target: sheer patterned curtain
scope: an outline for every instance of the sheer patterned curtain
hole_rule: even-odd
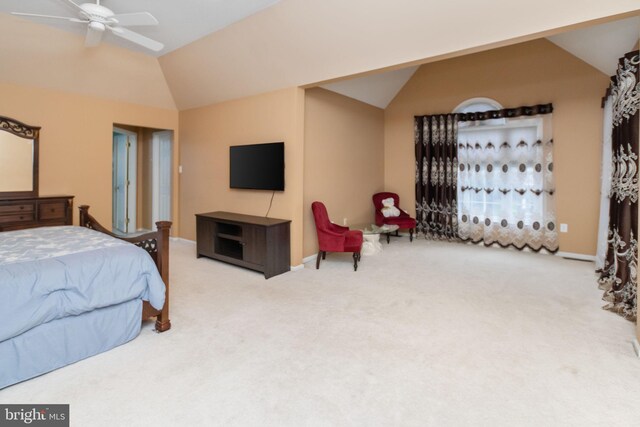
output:
[[[612,101],[609,95],[605,100],[603,108],[604,112],[603,141],[602,153],[600,207],[596,259],[595,261],[596,271],[602,271],[607,253],[608,241],[609,209],[610,202],[609,195],[611,187],[611,180],[613,171],[612,166]]]
[[[553,165],[553,146],[551,136],[551,104],[461,115],[471,120],[464,128],[461,123],[458,134],[459,180],[458,179],[459,235],[462,240],[488,245],[497,244],[503,247],[511,246],[521,249],[527,247],[535,251],[545,249],[550,252],[558,251],[558,240],[555,215]],[[497,117],[507,117],[506,121],[500,124],[494,124]],[[493,121],[483,124],[487,118]]]
[[[457,133],[458,123],[456,115],[448,114],[443,115],[419,116],[415,117],[414,126],[416,165],[415,184],[417,232],[423,232],[426,238],[452,240],[458,240],[457,191]]]
[[[631,320],[635,320],[637,316],[638,206],[638,169],[640,109],[640,56],[638,50],[627,54],[619,61],[617,73],[612,79],[610,90],[612,110],[612,147],[613,169],[609,199],[608,249],[604,267],[599,280],[600,288],[604,290],[603,299],[609,303],[604,307],[618,313]]]

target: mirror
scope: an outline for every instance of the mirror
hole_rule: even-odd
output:
[[[38,159],[39,127],[30,126],[13,119],[0,116],[0,198],[38,197]]]

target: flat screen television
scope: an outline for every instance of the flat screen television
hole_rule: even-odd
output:
[[[269,143],[235,146],[230,146],[230,187],[237,189],[250,189],[261,190],[284,191],[284,142],[277,142],[273,143]]]

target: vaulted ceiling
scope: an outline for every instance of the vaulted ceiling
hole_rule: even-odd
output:
[[[562,33],[548,37],[549,40],[608,76],[615,74],[618,61],[620,57],[633,48],[640,36],[640,15],[629,18],[618,20]],[[389,104],[417,69],[417,65],[406,68],[362,76],[322,85],[323,88],[333,91],[383,109]]]
[[[64,24],[64,29],[77,32],[44,31],[43,27],[2,13],[15,10],[38,13],[69,14],[68,0],[3,0],[0,5],[0,34],[5,42],[0,45],[0,82],[30,84],[170,108],[186,109],[293,86],[309,86],[335,83],[336,79],[378,71],[386,71],[559,33],[598,22],[640,14],[638,0],[539,0],[535,2],[514,2],[510,0],[460,0],[456,2],[413,0],[322,0],[186,0],[178,2],[163,2],[148,0],[103,0],[102,4],[118,12],[149,11],[159,19],[160,27],[134,29],[141,33],[164,42],[167,46],[159,58],[136,52],[123,53],[121,62],[115,59],[118,48],[108,44],[124,42],[108,39],[98,48],[82,48],[83,29]],[[374,86],[385,87],[386,95],[369,94],[367,102],[382,105],[401,81],[410,75],[410,70],[397,71],[390,86],[375,76],[366,77]],[[165,81],[155,83],[158,94],[151,96],[147,75],[156,76],[159,72]],[[366,85],[362,85],[350,91],[367,92]],[[34,62],[47,72],[33,72]],[[25,55],[39,60],[24,59]]]
[[[101,0],[100,4],[119,14],[149,11],[162,25],[154,26],[135,27],[135,31],[164,44],[165,48],[158,52],[152,52],[106,32],[105,42],[154,56],[160,56],[165,54],[230,25],[278,2],[279,0],[192,0],[168,1],[145,0]],[[59,16],[76,17],[77,9],[69,0],[1,0],[0,5],[0,13],[19,12]],[[84,36],[86,29],[86,25],[53,19],[37,18],[25,18],[53,27],[69,31]],[[76,4],[89,3],[96,3],[96,0],[73,0]]]

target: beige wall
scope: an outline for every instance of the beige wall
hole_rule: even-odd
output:
[[[229,146],[281,141],[285,141],[285,192],[276,192],[269,217],[291,219],[291,265],[299,265],[302,260],[302,239],[303,145],[304,90],[296,88],[283,90],[180,112],[180,154],[182,167],[180,200],[181,220],[181,236],[195,241],[195,214],[213,211],[226,211],[261,216],[266,214],[272,193],[267,191],[229,189]]]
[[[560,234],[560,251],[595,255],[599,201],[602,119],[600,101],[608,84],[607,76],[548,41],[539,40],[421,66],[385,111],[385,184],[388,190],[398,192],[402,200],[414,200],[414,170],[413,115],[444,113],[450,112],[462,101],[475,97],[488,97],[496,100],[506,107],[552,102],[554,106],[553,123],[557,211],[558,222],[569,224],[569,232]]]
[[[8,132],[0,131],[0,192],[9,191],[33,191],[33,141],[30,139],[23,138]]]
[[[89,204],[95,217],[106,226],[111,225],[112,177],[112,133],[114,122],[147,127],[178,130],[178,112],[174,110],[150,107],[45,89],[8,84],[0,84],[0,115],[7,116],[31,125],[41,126],[40,139],[40,195],[67,194],[76,196],[74,205]],[[178,184],[173,187],[174,218],[178,218],[177,202]],[[178,158],[174,155],[174,183],[178,183],[177,166]],[[172,234],[178,235],[177,222]],[[178,147],[179,140],[175,137],[174,148]],[[74,217],[77,224],[77,208]]]
[[[317,253],[317,237],[311,207],[313,201],[322,201],[326,206],[331,219],[340,225],[346,217],[349,224],[372,223],[374,219],[371,195],[384,189],[384,110],[323,89],[306,90],[305,103],[305,131],[304,176],[304,257]]]

